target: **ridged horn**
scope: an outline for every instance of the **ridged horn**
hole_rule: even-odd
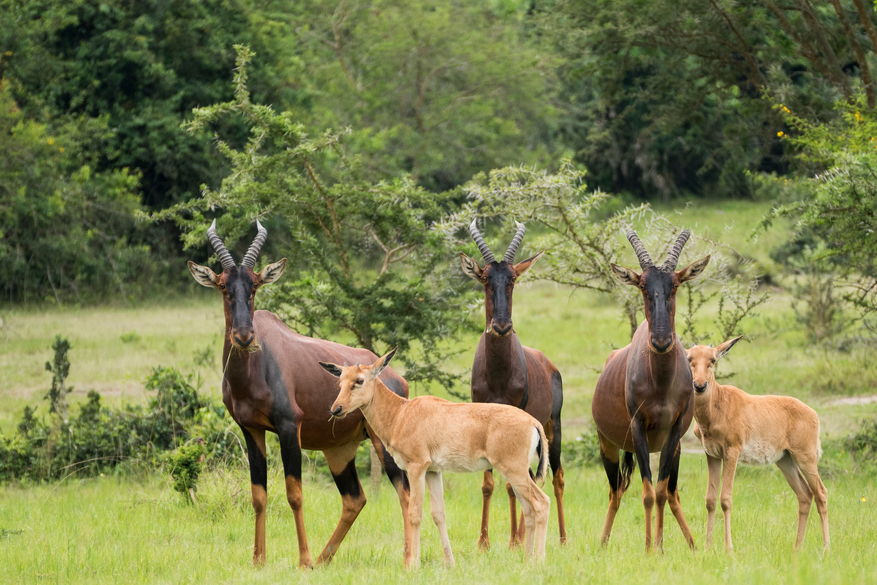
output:
[[[690,237],[690,231],[685,229],[678,237],[670,251],[664,264],[663,269],[666,271],[675,270],[681,252],[685,244]]]
[[[243,259],[241,266],[244,267],[254,268],[261,248],[267,237],[267,231],[260,223],[258,219],[256,221],[258,233]]]
[[[512,264],[514,262],[515,256],[524,236],[526,229],[525,225],[516,221],[517,231],[503,258],[508,264]]]
[[[650,267],[654,266],[654,264],[635,231],[631,229],[626,234],[627,237],[635,251],[640,265],[643,270]]]
[[[492,252],[484,240],[483,236],[477,228],[475,218],[469,226],[468,229],[471,236],[477,245],[486,264],[487,265],[497,262],[496,261]]]
[[[216,223],[215,218],[207,231],[207,239],[216,251],[223,270],[233,268],[235,265],[233,258],[215,231]]]

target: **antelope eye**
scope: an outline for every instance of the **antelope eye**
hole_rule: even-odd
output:
[[[716,362],[715,358],[710,360],[710,365],[714,365]]]
[[[362,378],[357,378],[354,384],[358,386],[363,384],[364,383],[364,379]]]

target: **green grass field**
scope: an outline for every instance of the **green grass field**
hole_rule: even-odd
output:
[[[833,548],[823,556],[815,507],[803,551],[792,554],[797,508],[796,499],[777,469],[740,468],[734,488],[734,555],[704,549],[706,464],[689,435],[681,468],[683,506],[700,550],[689,552],[670,514],[664,555],[643,555],[643,513],[636,476],[619,513],[609,548],[600,550],[599,539],[607,504],[607,484],[601,468],[568,469],[566,505],[570,543],[560,548],[556,538],[556,517],[549,523],[548,561],[542,567],[525,564],[521,550],[507,551],[508,514],[505,490],[497,490],[492,513],[492,550],[484,555],[474,550],[480,514],[480,475],[455,475],[445,478],[449,529],[458,564],[454,571],[444,569],[436,530],[425,514],[422,571],[413,574],[402,571],[402,533],[397,501],[386,480],[380,497],[370,500],[330,568],[299,572],[293,518],[285,499],[279,467],[272,470],[269,488],[268,563],[261,571],[250,568],[253,526],[245,464],[205,474],[199,485],[199,506],[184,505],[165,477],[155,473],[84,479],[74,476],[52,485],[0,486],[0,582],[89,582],[205,583],[272,582],[295,579],[309,582],[436,581],[543,582],[575,579],[596,582],[860,583],[877,581],[872,564],[877,557],[877,492],[874,474],[855,469],[844,453],[833,453],[826,477]],[[43,364],[52,356],[51,343],[57,332],[70,338],[72,402],[81,401],[89,389],[99,390],[110,404],[145,400],[143,381],[153,366],[170,365],[201,375],[201,392],[219,397],[222,318],[219,297],[205,289],[192,297],[139,307],[0,309],[0,432],[13,435],[25,404],[48,410],[42,398],[52,381]],[[843,397],[865,398],[877,392],[877,367],[869,350],[840,351],[810,345],[795,325],[788,295],[778,289],[760,317],[743,322],[750,343],[738,343],[719,372],[750,393],[795,395],[819,411],[824,440],[847,436],[863,416],[877,414],[877,402],[837,400]],[[538,282],[519,286],[515,294],[515,326],[524,344],[542,349],[562,371],[564,382],[564,436],[569,441],[591,424],[590,401],[599,372],[610,350],[628,343],[629,329],[610,300]],[[726,242],[770,269],[769,249],[787,237],[780,229],[754,241],[747,237],[769,205],[731,202],[721,207],[700,205],[666,211],[682,214],[678,221]],[[340,500],[330,481],[313,471],[306,474],[305,513],[312,555],[319,554],[340,515]],[[462,371],[469,367],[477,338],[473,335],[452,341],[467,349],[452,365]],[[708,323],[716,308],[711,306],[703,317]]]

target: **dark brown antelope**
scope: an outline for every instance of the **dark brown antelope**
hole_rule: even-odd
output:
[[[473,221],[469,230],[481,253],[485,263],[482,269],[475,260],[464,254],[460,255],[463,273],[484,285],[485,299],[486,327],[477,347],[473,364],[471,383],[472,401],[510,405],[524,410],[542,424],[549,444],[548,451],[559,523],[560,542],[566,543],[566,535],[563,505],[564,482],[561,461],[561,411],[563,399],[561,374],[541,351],[521,345],[512,323],[512,297],[516,280],[541,257],[541,253],[513,265],[517,250],[521,243],[525,232],[525,226],[517,222],[517,231],[502,260],[498,263]],[[494,490],[493,470],[487,470],[484,474],[482,489],[483,497],[483,511],[479,547],[485,549],[490,547],[488,530],[490,501]],[[511,533],[510,546],[516,546],[523,541],[526,528],[523,522],[518,526],[514,491],[508,482],[506,488],[510,499]]]
[[[209,268],[189,262],[188,267],[197,283],[220,290],[223,298],[225,321],[223,401],[232,417],[239,424],[246,441],[250,469],[255,525],[254,565],[264,564],[266,556],[265,533],[267,495],[266,430],[279,436],[288,502],[294,514],[301,567],[313,566],[305,532],[301,473],[303,449],[323,451],[342,500],[342,513],[336,528],[317,560],[318,565],[329,563],[366,502],[354,463],[356,449],[364,439],[370,438],[399,496],[406,528],[406,548],[408,543],[407,514],[409,486],[407,478],[383,448],[377,437],[359,412],[343,421],[331,421],[327,411],[337,395],[337,383],[325,375],[317,361],[351,362],[372,362],[378,357],[371,352],[296,334],[269,311],[254,311],[254,296],[259,287],[276,281],[286,268],[286,258],[267,266],[257,273],[253,269],[268,232],[257,221],[258,233],[240,265],[236,266],[230,254],[215,233],[215,220],[207,232],[209,241],[216,251],[223,270],[218,276]],[[383,382],[400,396],[408,396],[408,384],[389,368],[382,375]]]
[[[695,434],[701,442],[707,457],[709,477],[706,497],[707,519],[706,545],[711,543],[719,484],[721,479],[721,506],[724,517],[725,548],[733,551],[730,525],[733,483],[738,462],[760,465],[777,464],[797,497],[799,505],[798,525],[795,548],[799,549],[803,542],[810,510],[814,498],[822,522],[823,548],[827,550],[830,546],[829,527],[827,513],[827,491],[819,475],[817,462],[821,454],[819,433],[820,425],[817,413],[798,399],[788,396],[753,396],[731,385],[721,385],[716,382],[714,367],[717,360],[723,357],[741,337],[726,341],[717,347],[693,346],[687,353],[693,374]]]
[[[404,558],[406,567],[418,567],[420,563],[420,530],[425,484],[429,485],[431,497],[431,514],[439,530],[446,564],[453,568],[454,560],[447,532],[444,509],[442,471],[471,472],[494,467],[508,479],[521,504],[527,526],[526,551],[530,558],[544,560],[550,500],[534,481],[544,478],[547,467],[547,441],[540,423],[531,416],[514,407],[496,404],[464,404],[454,403],[431,396],[422,396],[407,400],[390,391],[377,377],[393,357],[395,349],[370,365],[343,366],[321,362],[321,366],[340,380],[340,391],[330,413],[341,418],[360,409],[397,463],[408,471],[411,484],[409,519],[411,530],[411,553]],[[531,462],[538,462],[535,477],[530,473]]]
[[[629,485],[634,466],[633,453],[639,466],[643,484],[642,498],[645,511],[646,536],[645,549],[649,551],[652,545],[652,509],[657,502],[656,531],[656,548],[662,551],[664,506],[668,502],[689,546],[694,549],[694,542],[682,511],[677,488],[681,436],[687,431],[693,416],[692,374],[687,362],[686,353],[675,333],[675,303],[678,286],[701,275],[711,258],[707,256],[679,271],[675,270],[681,250],[690,236],[687,229],[679,236],[663,265],[656,267],[633,230],[626,234],[638,257],[643,273],[612,264],[613,273],[622,283],[640,288],[643,296],[645,319],[636,331],[629,345],[611,353],[598,380],[592,403],[592,414],[597,427],[602,460],[610,483],[609,507],[602,537],[603,545],[607,543],[622,496]],[[649,457],[650,452],[661,452],[657,486],[653,486]],[[619,450],[626,452],[620,465]]]

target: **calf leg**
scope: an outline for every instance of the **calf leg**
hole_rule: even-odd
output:
[[[420,568],[420,532],[422,517],[422,511],[425,492],[425,477],[428,465],[412,466],[408,468],[411,489],[408,509],[409,521],[411,532],[411,554],[409,559],[406,559],[406,568]]]
[[[527,527],[525,542],[525,550],[528,558],[543,560],[545,555],[545,548],[547,536],[547,526],[550,503],[549,498],[527,474],[518,473],[509,476],[512,487],[520,501],[523,514],[523,521]]]
[[[490,507],[490,503],[494,489],[494,483],[493,470],[489,469],[484,472],[482,487],[483,503],[481,529],[478,542],[478,548],[482,550],[486,550],[490,548],[490,544],[488,530]]]
[[[793,452],[793,456],[804,480],[810,488],[819,514],[822,526],[823,544],[823,550],[828,550],[830,546],[829,524],[827,514],[827,491],[818,473],[817,460],[815,452],[812,454],[807,454],[799,455]]]
[[[408,519],[408,509],[410,493],[410,487],[408,478],[404,471],[400,469],[398,465],[392,457],[386,450],[383,444],[368,424],[366,424],[366,431],[386,473],[397,493],[399,500],[402,513],[404,529],[404,553],[406,560],[410,555],[410,525]]]
[[[520,526],[519,527],[517,516],[517,499],[511,484],[507,481],[506,486],[509,499],[511,528],[511,533],[509,545],[509,548],[515,548],[522,542],[525,534],[526,526],[523,520],[523,513]]]
[[[720,501],[724,517],[725,539],[725,547],[727,551],[733,551],[733,545],[731,535],[731,512],[733,496],[733,485],[739,453],[739,451],[727,449],[723,460],[722,479],[722,488]]]
[[[299,552],[299,568],[311,568],[313,564],[307,541],[303,512],[302,467],[302,455],[300,445],[300,427],[292,421],[280,423],[275,423],[281,446],[281,456],[284,469],[287,497],[288,502],[293,512],[296,528]]]
[[[437,472],[428,472],[426,475],[426,481],[429,487],[431,503],[431,514],[438,529],[441,541],[446,565],[451,568],[455,567],[455,562],[448,537],[444,505],[442,475]]]
[[[619,449],[598,432],[601,458],[610,485],[609,500],[609,506],[601,539],[603,547],[608,542],[615,517],[619,508],[622,496],[626,488],[627,478],[622,474],[619,458]]]
[[[721,459],[707,455],[708,471],[708,484],[706,496],[707,521],[706,542],[707,548],[711,545],[717,499],[721,473],[722,463]]]
[[[776,464],[781,471],[797,497],[799,505],[798,510],[798,524],[795,543],[795,550],[799,549],[804,540],[810,510],[813,497],[810,487],[806,483],[793,459],[789,453],[786,453]]]
[[[267,469],[265,435],[265,430],[249,429],[241,426],[247,447],[247,451],[251,480],[252,504],[255,514],[255,540],[253,552],[253,566],[263,566],[266,559],[266,517],[267,495]]]
[[[366,503],[366,498],[359,480],[355,464],[355,459],[358,443],[354,441],[338,447],[324,451],[329,468],[342,499],[342,513],[336,528],[317,560],[318,565],[328,564],[334,556],[353,523]]]

